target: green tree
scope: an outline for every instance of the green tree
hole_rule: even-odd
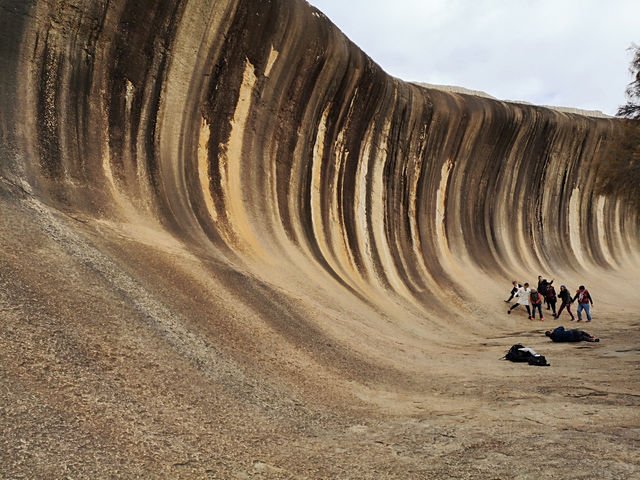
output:
[[[631,119],[640,120],[640,46],[634,44],[628,49],[634,52],[634,57],[630,65],[629,70],[634,79],[628,86],[626,90],[627,103],[618,109],[617,114],[619,116]]]

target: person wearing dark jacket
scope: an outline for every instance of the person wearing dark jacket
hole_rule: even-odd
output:
[[[591,322],[590,306],[593,306],[593,302],[592,298],[590,294],[583,285],[581,285],[575,295],[572,301],[578,300],[578,306],[577,310],[578,322],[581,322],[582,320],[581,314],[582,310],[586,310],[587,322]]]
[[[565,285],[561,285],[560,290],[558,297],[561,299],[562,303],[555,318],[558,318],[565,307],[571,318],[571,321],[574,321],[574,316],[572,312],[571,313],[571,308],[572,298],[569,291]]]
[[[550,338],[554,342],[578,342],[582,341],[593,342],[599,342],[600,340],[593,335],[578,329],[565,330],[563,326],[560,326],[553,330],[554,331],[549,330],[545,332],[545,335]]]
[[[506,300],[504,301],[508,303],[514,298],[515,295],[522,286],[522,285],[517,282],[518,281],[513,281],[512,284],[513,284],[513,288],[511,289],[509,298]]]
[[[553,317],[556,318],[556,308],[557,298],[555,288],[550,284],[548,284],[546,290],[545,296],[545,300],[547,303],[547,305],[551,307],[552,311]]]
[[[547,300],[547,299],[546,295],[547,287],[552,284],[554,280],[553,279],[549,282],[545,279],[542,278],[542,276],[538,276],[538,285],[537,289],[540,294],[544,297],[545,304],[548,311],[550,308],[550,306]]]

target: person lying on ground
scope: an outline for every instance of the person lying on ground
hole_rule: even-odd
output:
[[[582,341],[593,342],[599,342],[600,340],[593,335],[587,333],[587,332],[577,329],[565,330],[563,326],[560,326],[553,330],[554,331],[549,330],[545,332],[545,335],[550,338],[554,342],[578,342]]]

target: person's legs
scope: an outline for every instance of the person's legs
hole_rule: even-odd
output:
[[[520,304],[518,303],[516,303],[510,307],[507,313],[510,314],[512,310],[513,310],[519,306]]]
[[[551,299],[550,298],[549,303],[551,307],[552,311],[554,317],[557,317],[556,312],[556,304],[557,300],[555,299]]]
[[[556,318],[559,318],[560,315],[563,310],[563,309],[568,305],[563,302],[560,307],[556,315]]]
[[[582,311],[584,308],[584,304],[580,303],[579,302],[577,310],[578,322],[581,322],[582,320]]]
[[[542,309],[542,308],[541,304],[534,304],[532,307],[532,313],[531,318],[534,319],[535,319],[536,310],[538,310],[541,319],[543,318]]]
[[[528,315],[529,319],[531,319],[531,310],[529,305],[525,305]]]
[[[575,319],[573,313],[571,311],[571,304],[569,303],[567,304],[566,305],[566,309],[570,316],[571,317],[571,321],[575,321],[573,320]]]
[[[579,341],[594,342],[598,342],[599,340],[594,336],[584,331],[580,330],[576,330],[576,335],[579,340]]]
[[[583,305],[583,309],[585,310],[587,318],[587,322],[591,322],[592,318],[591,319],[590,308],[590,304],[588,303],[584,304]]]

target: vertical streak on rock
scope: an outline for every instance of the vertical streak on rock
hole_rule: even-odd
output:
[[[400,213],[392,210],[389,206],[390,201],[389,194],[389,183],[391,179],[385,175],[388,160],[387,155],[388,149],[387,144],[389,137],[391,126],[393,111],[391,108],[385,116],[379,120],[382,124],[382,130],[377,141],[380,142],[373,151],[374,156],[371,171],[371,181],[372,199],[371,210],[373,218],[378,219],[374,222],[373,235],[381,265],[381,270],[384,274],[382,281],[388,281],[395,293],[407,297],[411,296],[400,276],[389,240],[394,234],[388,230],[392,223],[394,216]]]
[[[614,261],[610,252],[606,236],[605,210],[606,200],[605,196],[598,196],[596,204],[597,206],[596,214],[597,230],[599,245],[606,262],[610,266],[614,266]]]
[[[57,109],[60,90],[62,85],[62,70],[61,59],[54,44],[54,34],[47,32],[45,39],[45,44],[41,69],[39,73],[40,88],[38,94],[37,124],[38,138],[40,142],[40,171],[49,179],[62,180],[64,172],[62,161],[62,155],[59,132],[59,113]]]
[[[361,273],[355,264],[348,240],[348,234],[344,225],[345,210],[350,208],[341,201],[345,187],[345,179],[340,174],[344,171],[345,165],[349,160],[349,152],[344,150],[343,130],[339,133],[334,144],[330,144],[331,137],[327,129],[332,104],[328,103],[325,107],[316,130],[316,136],[311,155],[309,200],[313,233],[314,239],[322,255],[322,258],[343,281],[359,291],[366,289],[366,285],[362,278]]]
[[[523,270],[535,270],[535,260],[529,255],[530,235],[526,230],[528,223],[525,209],[527,196],[525,188],[527,184],[527,170],[525,162],[526,153],[529,148],[528,142],[534,129],[532,116],[516,106],[517,112],[513,122],[522,126],[517,131],[513,147],[506,162],[507,173],[509,180],[504,189],[507,193],[506,204],[510,210],[507,219],[507,227],[506,231],[509,235],[510,242],[507,251],[511,253],[513,259],[510,264],[519,267]]]
[[[428,229],[432,232],[436,231],[436,225],[432,225],[431,219],[436,215],[439,203],[438,198],[439,188],[434,194],[432,186],[425,188],[426,179],[430,179],[437,168],[430,162],[426,152],[428,127],[430,122],[419,117],[420,124],[418,138],[419,145],[415,155],[412,188],[413,196],[409,206],[410,238],[412,243],[416,272],[416,276],[422,281],[422,287],[419,288],[421,301],[427,301],[433,305],[435,299],[434,290],[438,289],[437,283],[433,277],[434,273],[439,272],[441,264],[432,252],[432,248],[437,248],[440,244],[437,240],[437,236],[426,239],[423,235],[423,224],[428,222]],[[442,207],[444,216],[444,207],[445,195],[442,194]],[[429,299],[424,295],[429,293]]]
[[[120,184],[120,189],[124,191],[130,195],[132,189],[134,192],[139,182],[130,182],[128,189],[126,180],[127,176],[130,179],[138,178],[139,164],[135,150],[135,135],[134,131],[138,122],[134,116],[134,102],[136,95],[136,88],[129,79],[125,79],[124,84],[124,105],[123,118],[120,118],[121,122],[122,138],[124,147],[121,153],[121,161],[124,166],[123,171],[129,171],[129,175],[125,174],[121,176],[121,180],[125,180]]]
[[[580,265],[584,265],[585,259],[583,251],[583,244],[581,240],[582,215],[581,213],[582,201],[579,187],[575,187],[572,192],[570,199],[569,210],[569,234],[571,247],[574,255]]]
[[[311,227],[318,247],[324,259],[330,267],[344,278],[345,274],[340,265],[332,256],[330,246],[331,238],[327,236],[326,230],[330,228],[327,224],[326,226],[323,217],[324,209],[324,203],[327,199],[326,193],[327,189],[323,182],[322,171],[324,155],[324,146],[328,113],[332,105],[328,103],[323,112],[316,130],[316,139],[312,150],[311,163],[311,186],[309,194],[309,198],[311,221]]]
[[[629,204],[625,203],[619,197],[617,200],[617,211],[615,227],[613,231],[617,234],[618,242],[621,254],[629,260],[635,261],[636,265],[640,265],[640,250],[637,245],[640,241],[640,220],[637,216],[638,212],[629,210]]]
[[[36,37],[35,43],[39,42],[40,32],[33,32],[32,21],[31,17],[34,6],[32,1],[14,0],[3,2],[3,9],[0,18],[0,158],[0,175],[10,177],[15,181],[20,178],[27,186],[27,162],[20,158],[21,154],[27,153],[21,137],[33,133],[31,128],[28,133],[20,130],[27,130],[29,125],[22,121],[21,114],[28,107],[25,92],[30,82],[26,81],[27,77],[26,71],[34,57],[33,47],[28,40],[30,34]],[[26,118],[32,116],[30,111]]]
[[[380,264],[376,271],[378,281],[379,285],[386,287],[389,280],[387,276],[394,273],[386,270],[388,266],[393,265],[389,249],[386,238],[385,223],[385,204],[386,192],[384,174],[384,158],[378,153],[385,150],[385,143],[388,136],[389,122],[384,122],[382,126],[382,130],[378,137],[371,139],[369,166],[370,176],[369,182],[371,193],[371,207],[370,207],[372,222],[371,234],[376,250],[376,256]]]
[[[454,265],[446,233],[446,216],[447,190],[450,179],[450,175],[453,164],[449,158],[443,164],[441,169],[440,182],[437,192],[436,199],[436,211],[434,219],[435,220],[436,242],[440,250],[441,258],[450,269]]]
[[[233,244],[241,250],[249,249],[252,253],[265,256],[256,238],[249,221],[243,195],[243,179],[246,174],[243,170],[248,163],[245,159],[248,154],[244,151],[245,127],[251,108],[253,90],[257,79],[254,71],[254,67],[247,58],[235,111],[233,116],[231,132],[228,142],[220,159],[219,170],[222,188],[222,194],[226,217],[230,219],[231,231],[226,232],[227,241]]]
[[[349,222],[349,218],[355,218],[354,206],[356,201],[350,202],[345,200],[348,195],[356,195],[355,186],[356,180],[349,168],[356,163],[349,153],[341,155],[334,144],[331,154],[323,163],[327,168],[327,180],[323,194],[327,200],[327,210],[325,218],[325,229],[328,234],[331,250],[341,272],[345,275],[344,279],[352,286],[357,286],[358,290],[366,288],[362,278],[362,272],[354,257],[359,255],[357,244],[352,242],[352,236],[357,235]]]
[[[156,131],[158,150],[157,167],[159,176],[162,180],[162,188],[158,193],[159,202],[169,214],[164,219],[167,224],[179,225],[179,230],[199,241],[213,241],[217,246],[221,246],[218,233],[211,217],[217,211],[207,206],[207,198],[212,199],[212,190],[203,193],[200,176],[204,167],[211,187],[211,145],[205,145],[209,158],[201,159],[199,155],[203,120],[213,125],[205,114],[204,104],[212,76],[212,71],[224,45],[223,39],[234,17],[237,1],[220,1],[212,2],[188,1],[180,21],[175,27],[175,37],[171,59],[166,75],[163,100],[159,107]],[[207,163],[203,166],[199,165],[201,160]],[[208,136],[213,135],[209,127]]]
[[[620,222],[620,203],[619,199],[611,198],[607,198],[606,207],[606,214],[605,218],[606,226],[606,234],[609,250],[615,262],[615,266],[621,266],[621,250],[622,244],[619,230],[616,229]]]
[[[198,171],[202,193],[204,198],[207,211],[215,223],[217,217],[215,207],[210,189],[211,189],[209,174],[208,149],[208,144],[210,136],[210,127],[205,118],[203,116],[202,120],[198,144]]]
[[[274,49],[272,44],[264,74],[265,77],[269,77],[272,69],[278,57],[279,53],[278,51]]]
[[[361,267],[366,279],[371,282],[376,282],[378,287],[382,286],[382,283],[376,274],[376,269],[373,262],[376,257],[373,252],[372,237],[373,233],[369,227],[368,221],[371,217],[371,194],[370,181],[372,174],[370,170],[371,160],[372,133],[373,125],[369,125],[364,133],[361,141],[362,145],[362,149],[361,160],[358,164],[358,169],[356,173],[355,196],[356,203],[354,207],[356,212],[356,217],[358,221],[357,240],[363,261]]]
[[[412,292],[417,293],[423,293],[426,289],[426,283],[433,281],[425,267],[422,246],[418,226],[418,202],[429,201],[420,197],[421,191],[420,185],[422,174],[422,169],[427,168],[424,164],[422,142],[424,138],[422,134],[423,128],[422,122],[426,123],[424,116],[423,104],[413,98],[410,104],[411,120],[408,128],[410,139],[407,155],[406,178],[406,188],[407,192],[406,199],[406,247],[407,252],[405,257],[406,269]]]

